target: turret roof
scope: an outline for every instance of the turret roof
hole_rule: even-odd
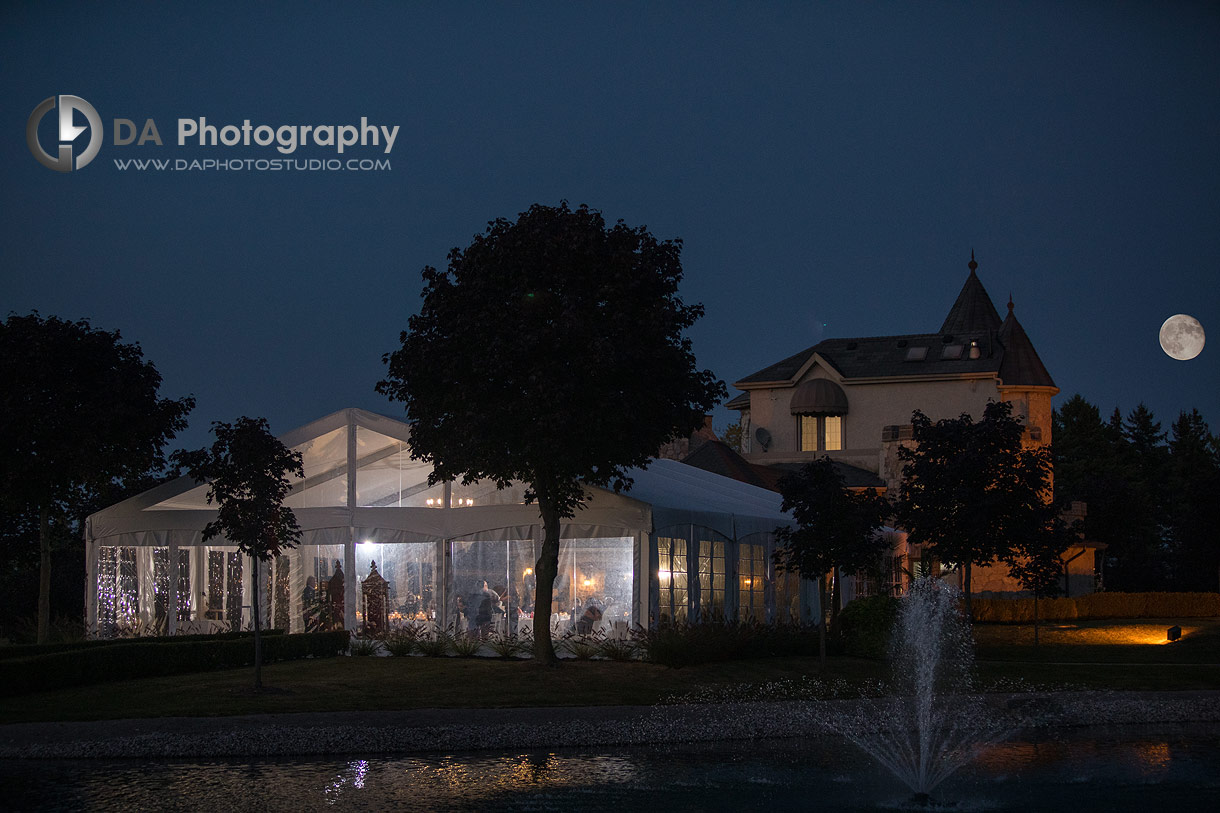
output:
[[[1010,297],[1008,305],[1008,313],[1001,326],[998,335],[1004,351],[998,375],[1002,386],[1040,386],[1055,387],[1054,382],[1013,311],[1014,307]]]
[[[992,301],[975,272],[977,265],[972,251],[969,275],[940,330],[940,334],[958,334],[996,330],[1001,326],[1001,319]]]

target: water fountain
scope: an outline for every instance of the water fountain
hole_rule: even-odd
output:
[[[890,647],[893,677],[884,697],[863,699],[849,710],[829,714],[824,724],[862,748],[912,789],[912,805],[934,806],[931,794],[937,786],[986,747],[1007,737],[1015,727],[993,710],[987,710],[981,697],[972,693],[973,645],[969,627],[959,609],[960,593],[951,586],[931,578],[914,581],[908,594],[902,599]]]

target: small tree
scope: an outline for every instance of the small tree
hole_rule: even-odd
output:
[[[821,663],[825,665],[827,600],[826,577],[836,567],[842,572],[875,572],[888,544],[878,532],[890,511],[890,504],[872,490],[854,493],[845,488],[843,479],[828,457],[821,457],[779,481],[783,509],[792,512],[797,527],[781,526],[774,531],[778,543],[773,558],[779,569],[798,573],[804,578],[817,580],[819,587],[819,651]]]
[[[730,448],[739,454],[743,454],[743,428],[741,422],[739,421],[726,427],[721,436],[722,441]]]
[[[301,533],[295,515],[283,502],[293,487],[287,475],[304,476],[301,453],[287,449],[271,432],[265,419],[242,417],[233,423],[215,422],[212,427],[216,440],[209,448],[175,453],[175,460],[198,482],[208,482],[208,502],[217,504],[217,518],[206,525],[203,534],[204,542],[222,536],[256,561],[253,588],[255,663],[254,687],[256,692],[262,689],[261,673],[262,661],[260,582],[259,563],[270,561],[282,551],[297,546]]]
[[[565,202],[558,207],[535,205],[513,222],[497,219],[465,249],[452,249],[447,272],[424,267],[423,306],[401,336],[402,348],[384,356],[389,371],[376,390],[404,404],[412,429],[412,457],[432,462],[431,482],[488,480],[503,488],[513,481],[528,483],[527,500],[538,500],[544,539],[535,567],[534,656],[538,664],[556,663],[550,632],[553,584],[558,570],[560,519],[572,517],[585,498],[584,484],[628,488],[627,468],[646,465],[665,441],[689,435],[726,391],[710,372],[697,369],[689,340],[682,335],[703,313],[701,305],[685,305],[676,293],[682,276],[679,240],[658,242],[644,227],[630,228],[621,221],[609,229],[600,214],[583,206],[571,211]]]
[[[1009,573],[1024,589],[1032,593],[1034,601],[1034,642],[1036,647],[1039,642],[1039,627],[1038,598],[1043,597],[1053,597],[1059,593],[1059,579],[1061,575],[1067,579],[1062,554],[1077,536],[1077,529],[1070,527],[1065,523],[1052,504],[1046,503],[1041,511],[1030,512],[1028,528],[1003,555]]]
[[[1021,420],[1012,417],[1010,402],[988,402],[982,419],[976,423],[969,414],[933,422],[918,409],[912,415],[914,448],[900,447],[898,456],[904,463],[901,497],[896,506],[897,521],[908,533],[910,543],[920,544],[941,561],[956,563],[963,569],[967,620],[971,618],[971,569],[1007,556],[1026,536],[1033,519],[1039,517],[1051,495],[1049,485],[1050,457],[1047,448],[1023,449]]]
[[[0,468],[0,503],[6,512],[26,517],[30,526],[36,526],[40,549],[37,642],[46,642],[49,631],[53,526],[67,526],[92,500],[141,480],[164,467],[164,445],[186,426],[186,416],[194,406],[194,398],[164,399],[157,395],[162,378],[152,363],[145,360],[139,344],[122,343],[120,333],[94,329],[87,320],[72,322],[33,313],[26,316],[13,315],[0,325]]]

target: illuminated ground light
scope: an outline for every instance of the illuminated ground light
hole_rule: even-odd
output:
[[[1166,645],[1179,639],[1184,633],[1180,626],[1176,625],[1168,630],[1177,630],[1176,636],[1159,625],[1143,624],[1133,624],[1094,628],[1080,628],[1068,634],[1063,642],[1090,645]]]

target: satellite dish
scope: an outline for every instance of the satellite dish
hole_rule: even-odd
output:
[[[758,443],[764,451],[768,450],[772,440],[771,433],[766,429],[762,427],[757,427],[754,434]]]

